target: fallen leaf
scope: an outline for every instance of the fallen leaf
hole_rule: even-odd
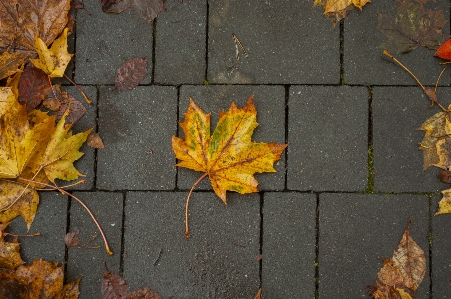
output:
[[[0,34],[0,52],[4,52],[9,48],[21,51],[35,51],[34,45],[36,37],[40,37],[47,46],[51,44],[60,33],[62,32],[68,21],[68,14],[70,7],[70,0],[41,0],[37,1],[21,0],[0,0]]]
[[[20,66],[24,63],[26,59],[29,55],[29,53],[16,52],[10,53],[7,50],[0,55],[0,79],[2,79],[10,76],[14,74],[19,71],[20,71]]]
[[[63,77],[66,68],[70,61],[73,54],[69,54],[67,51],[67,36],[68,30],[66,27],[60,37],[54,41],[50,49],[48,49],[46,44],[38,37],[36,37],[35,44],[35,49],[39,55],[39,59],[30,59],[31,62],[38,68],[44,71],[48,76],[52,77]]]
[[[19,103],[23,105],[26,104],[27,110],[28,111],[36,108],[42,101],[48,97],[52,90],[48,77],[42,70],[36,67],[32,64],[28,63],[25,68],[20,78],[18,86],[19,92],[19,97],[18,99]]]
[[[92,133],[94,134],[90,134],[87,139],[87,145],[93,148],[105,148],[105,147],[101,138],[99,134],[97,133]]]
[[[0,223],[6,223],[19,216],[23,218],[27,225],[27,229],[29,230],[34,219],[39,203],[39,195],[33,188],[27,187],[27,185],[17,182],[6,180],[0,180]]]
[[[85,115],[87,111],[83,104],[74,96],[66,92],[61,92],[61,103],[60,108],[58,111],[58,115],[57,120],[61,119],[65,111],[69,109],[69,113],[66,119],[65,125],[66,124],[74,125]]]
[[[7,112],[14,103],[15,103],[16,99],[14,95],[11,87],[0,87],[0,117]]]
[[[119,67],[116,73],[115,84],[116,89],[121,91],[122,90],[132,89],[136,87],[143,79],[147,73],[147,57],[141,58],[133,58],[126,61]]]
[[[434,55],[447,60],[451,60],[451,39],[449,40],[448,40],[439,47]]]
[[[441,182],[448,184],[451,184],[451,172],[447,170],[441,170],[438,176]]]
[[[66,246],[69,247],[75,247],[79,245],[80,240],[78,236],[79,234],[79,229],[77,228],[73,228],[75,229],[71,232],[68,232],[65,236],[64,238]]]
[[[261,299],[261,294],[262,290],[261,287],[258,291],[258,292],[254,298],[255,299]]]
[[[280,155],[288,144],[264,143],[251,142],[252,131],[257,127],[256,116],[257,112],[254,105],[253,96],[248,99],[245,108],[238,108],[233,102],[227,112],[220,111],[220,118],[214,133],[210,137],[210,114],[205,114],[190,98],[190,105],[185,114],[185,119],[180,125],[185,133],[185,140],[175,136],[172,137],[172,150],[180,161],[176,166],[187,168],[203,172],[208,176],[217,195],[226,203],[226,190],[238,192],[242,194],[258,192],[257,186],[258,182],[252,175],[256,172],[277,172],[273,167],[273,163],[280,159]]]
[[[100,3],[102,7],[102,9],[104,12],[108,12],[108,11],[114,3],[115,4],[119,2],[121,2],[124,0],[99,0]]]
[[[439,210],[433,215],[436,216],[442,214],[446,214],[451,213],[451,189],[447,189],[442,191],[441,192],[443,196],[439,203]]]
[[[71,6],[75,9],[83,9],[90,17],[91,15],[86,9],[84,5],[84,1],[82,0],[72,0],[71,2]]]
[[[319,6],[323,7],[325,16],[332,19],[334,25],[338,23],[341,19],[346,17],[348,11],[356,7],[362,10],[363,6],[372,1],[369,0],[314,0],[314,6]]]
[[[79,286],[80,279],[65,285],[64,284],[64,271],[63,266],[59,267],[58,263],[54,263],[37,259],[32,264],[19,266],[14,272],[10,272],[0,271],[0,298],[42,299],[76,299],[80,293]],[[6,296],[2,296],[2,290],[4,290]]]
[[[10,224],[7,222],[0,224],[0,268],[14,269],[21,265],[25,263],[21,258],[19,251],[20,249],[20,245],[17,241],[17,239],[12,242],[7,242],[4,240],[4,236],[3,232],[6,227]]]
[[[425,11],[424,4],[429,1],[421,0],[422,1],[409,0],[397,0],[400,4],[397,10],[396,16],[385,14],[378,14],[378,27],[386,36],[386,40],[382,46],[383,48],[405,53],[409,52],[420,46],[430,49],[435,49],[449,37],[443,33],[443,27],[449,20],[445,16],[443,9],[438,11],[430,10]]]
[[[404,233],[391,259],[384,260],[384,265],[377,275],[379,279],[375,285],[366,288],[372,298],[390,299],[394,298],[401,299],[407,299],[412,298],[418,287],[423,280],[426,272],[426,258],[424,252],[410,236],[410,221],[409,225]]]
[[[161,297],[155,292],[151,290],[146,287],[142,289],[131,292],[127,283],[127,282],[118,275],[111,272],[107,269],[105,264],[105,269],[101,286],[101,293],[102,299],[118,299],[122,298],[127,299],[161,299]]]
[[[102,10],[106,13],[120,13],[128,9],[134,9],[139,16],[145,20],[152,24],[154,19],[157,17],[159,12],[165,10],[164,0],[129,0],[113,1],[109,0],[102,6]],[[105,2],[103,0],[100,2]]]

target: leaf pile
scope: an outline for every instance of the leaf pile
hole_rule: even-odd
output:
[[[382,46],[384,49],[388,49],[393,51],[406,53],[411,51],[418,47],[425,47],[429,49],[435,49],[449,37],[443,33],[443,27],[449,21],[445,14],[443,9],[438,11],[430,10],[425,10],[424,5],[430,0],[398,0],[399,4],[396,15],[384,14],[378,14],[378,27],[386,36],[386,40]]]
[[[319,6],[323,7],[324,11],[324,15],[332,20],[335,25],[347,16],[348,11],[356,7],[362,10],[363,6],[370,2],[370,0],[314,0],[314,6]]]
[[[392,258],[384,260],[384,265],[378,273],[378,280],[375,285],[366,287],[369,296],[373,299],[412,299],[418,287],[423,280],[426,272],[426,258],[424,252],[410,236],[410,222],[409,226],[404,233],[399,244],[393,254]]]

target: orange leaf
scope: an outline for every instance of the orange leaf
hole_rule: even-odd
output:
[[[447,60],[451,60],[451,39],[449,40],[448,40],[439,47],[434,55]]]

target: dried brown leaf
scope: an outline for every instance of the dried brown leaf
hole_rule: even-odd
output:
[[[117,90],[123,90],[132,89],[136,87],[143,79],[147,73],[147,57],[141,58],[132,58],[124,62],[118,69],[116,73],[115,84]]]
[[[404,53],[409,52],[416,48],[421,46],[431,49],[435,49],[446,40],[449,39],[447,35],[443,33],[443,27],[449,20],[445,17],[444,10],[436,11],[424,9],[424,4],[428,1],[400,0],[400,4],[397,10],[397,15],[381,14],[378,15],[378,27],[386,36],[386,40],[382,46],[385,49]]]
[[[29,53],[16,52],[10,53],[7,51],[0,55],[0,79],[2,79],[10,76],[16,73],[17,72],[22,71],[18,68],[24,63],[26,59],[29,55]]]
[[[105,148],[104,144],[103,143],[102,139],[98,133],[92,133],[94,134],[90,134],[87,139],[87,145],[93,148]]]
[[[68,232],[65,236],[64,238],[66,246],[69,247],[75,247],[79,245],[80,240],[78,236],[79,234],[79,229],[77,228],[73,228],[75,229],[71,232]]]
[[[44,72],[30,63],[28,63],[25,68],[19,81],[18,90],[19,88],[19,97],[18,99],[19,103],[23,105],[26,104],[27,110],[28,112],[35,108],[45,99],[49,96],[52,91],[48,77]]]
[[[102,8],[105,13],[120,13],[128,9],[134,9],[140,17],[152,24],[154,19],[157,17],[159,12],[165,10],[164,0],[127,0],[117,1],[111,0],[107,1],[101,0],[101,2],[105,2],[105,5],[102,5]]]
[[[438,176],[441,182],[448,184],[451,184],[451,172],[447,170],[441,170]]]
[[[0,0],[0,53],[9,48],[21,51],[34,51],[35,36],[41,38],[48,47],[63,30],[68,21],[68,14],[70,7],[70,0],[41,0],[37,1],[21,0]]]
[[[61,101],[61,106],[58,112],[58,115],[57,120],[59,120],[63,115],[66,110],[69,109],[69,115],[67,116],[65,124],[73,125],[79,121],[86,113],[86,109],[82,103],[76,98],[72,95],[66,92],[62,92],[61,95],[62,96]]]

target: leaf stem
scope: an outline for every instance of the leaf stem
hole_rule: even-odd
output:
[[[74,82],[65,74],[64,73],[64,77],[74,85],[83,96],[85,100],[88,104],[92,104],[92,102],[83,90]]]
[[[185,211],[185,238],[190,238],[188,220],[188,206],[191,194],[196,185],[202,181],[207,175],[207,173],[204,173],[193,185],[191,188],[189,193],[187,197]]]
[[[79,202],[88,213],[91,217],[98,228],[101,234],[104,241],[106,251],[108,255],[113,255],[113,253],[110,249],[108,242],[104,233],[100,225],[93,214],[92,213],[89,209],[80,199],[66,191],[62,189],[57,186],[52,185],[36,181],[30,180],[23,178],[19,177],[18,180],[22,180],[30,183],[34,183],[38,184],[57,190],[62,193],[67,195]]]
[[[392,55],[385,50],[383,52],[384,56],[385,55],[392,59],[397,63],[413,77],[421,88],[422,88],[424,92],[425,88],[416,76],[405,66],[398,60]]]

